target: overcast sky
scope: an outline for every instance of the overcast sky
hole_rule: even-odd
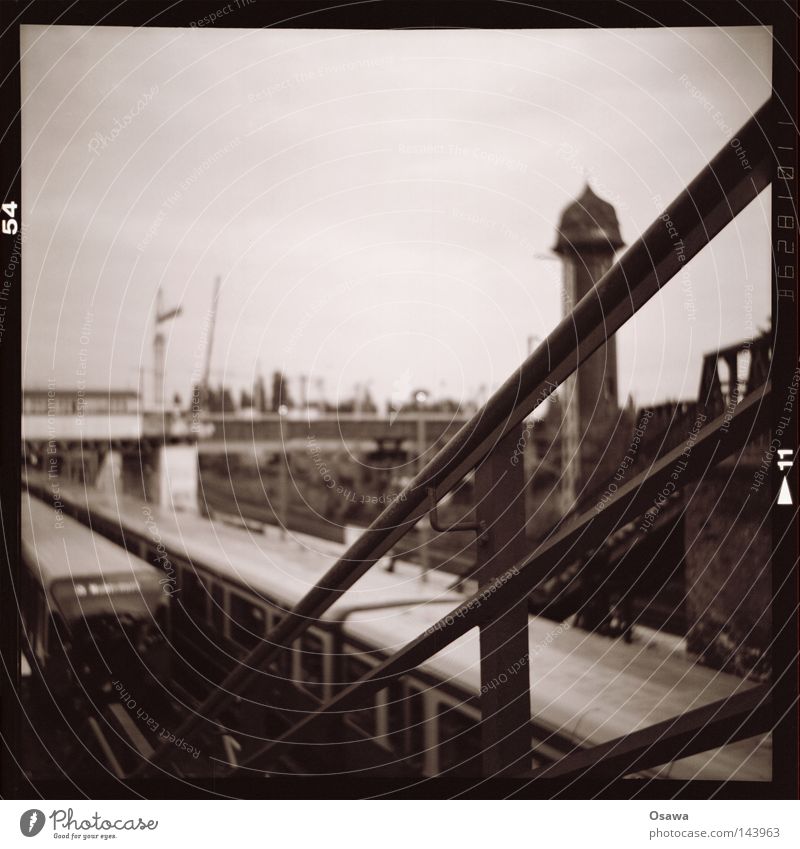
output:
[[[525,356],[529,336],[543,337],[560,320],[560,265],[551,252],[560,211],[583,189],[584,177],[617,208],[624,240],[629,244],[770,95],[771,33],[762,28],[654,30],[344,32],[339,31],[28,27],[22,29],[24,260],[23,386],[42,386],[51,377],[72,389],[85,359],[88,386],[136,387],[141,373],[152,387],[154,306],[159,285],[168,306],[182,304],[183,314],[169,326],[167,387],[186,398],[201,373],[214,276],[223,277],[211,376],[233,386],[251,385],[256,368],[324,380],[328,398],[350,396],[354,384],[368,382],[379,403],[405,385],[464,399],[500,384]],[[620,391],[642,403],[697,396],[702,353],[757,333],[769,316],[769,192],[765,192],[619,334]]]

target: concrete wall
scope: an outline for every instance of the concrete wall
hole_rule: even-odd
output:
[[[108,493],[121,492],[123,468],[122,457],[118,452],[111,450],[106,453],[100,466],[94,482],[94,487],[100,491]]]
[[[142,417],[135,413],[126,413],[112,414],[106,413],[101,415],[81,414],[48,416],[37,414],[23,414],[21,426],[23,439],[32,441],[43,440],[73,441],[82,440],[139,439],[142,434]]]
[[[196,443],[187,445],[163,445],[159,452],[159,466],[158,470],[159,486],[159,503],[165,508],[198,513],[198,485],[199,481],[198,454]]]

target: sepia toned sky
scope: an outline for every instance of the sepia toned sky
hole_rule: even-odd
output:
[[[368,385],[379,404],[407,386],[457,398],[486,397],[526,356],[529,337],[544,337],[560,319],[560,266],[551,250],[560,213],[589,179],[596,192],[616,205],[624,240],[629,244],[770,95],[771,40],[766,29],[435,31],[391,32],[27,26],[22,33],[23,212],[24,216],[23,386],[43,386],[51,377],[69,389],[85,364],[87,386],[152,389],[154,298],[162,286],[165,306],[182,305],[182,315],[167,326],[167,389],[186,398],[202,372],[214,276],[222,277],[211,377],[233,387],[251,385],[256,371],[285,370],[296,398],[301,374],[308,375],[313,397],[321,381],[328,399],[351,397],[354,384]],[[631,391],[639,404],[696,396],[703,353],[757,333],[769,316],[769,192],[765,192],[618,335],[621,401]]]

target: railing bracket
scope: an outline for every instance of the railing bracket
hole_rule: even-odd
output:
[[[436,531],[440,533],[461,532],[467,532],[474,531],[477,535],[477,543],[482,546],[488,542],[487,528],[485,521],[467,522],[457,523],[451,526],[443,526],[440,522],[438,515],[438,501],[434,487],[428,487],[429,515],[430,526]]]

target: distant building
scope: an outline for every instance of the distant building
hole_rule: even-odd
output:
[[[614,529],[600,546],[579,555],[537,588],[531,597],[531,610],[560,621],[574,614],[577,625],[606,634],[631,636],[630,626],[646,626],[684,637],[686,649],[704,664],[758,680],[768,676],[770,667],[770,570],[769,486],[753,486],[763,463],[769,437],[760,433],[738,454],[709,469],[698,482],[683,488],[630,524]],[[696,399],[671,402],[637,410],[630,404],[621,410],[618,397],[616,344],[614,337],[589,357],[549,400],[543,416],[527,426],[526,451],[528,534],[538,539],[569,513],[600,512],[619,488],[673,449],[690,443],[692,433],[720,415],[728,423],[740,401],[768,379],[771,357],[771,331],[705,355]],[[554,250],[563,261],[563,308],[565,317],[588,294],[611,265],[622,242],[615,210],[587,186],[581,196],[563,211]],[[744,493],[748,493],[746,516],[741,515]]]
[[[23,391],[22,438],[27,441],[46,441],[53,440],[64,443],[95,440],[139,439],[144,428],[138,393],[132,390],[96,389],[67,390],[52,388],[34,388]]]
[[[561,507],[565,512],[572,508],[596,466],[596,457],[617,425],[619,417],[616,341],[613,335],[607,343],[591,355],[564,384],[561,396],[563,415],[561,430]],[[563,317],[568,316],[578,302],[588,294],[613,263],[616,251],[624,245],[613,205],[599,198],[587,183],[581,196],[564,209],[558,227],[556,244],[553,249],[563,260]]]
[[[117,494],[132,494],[148,502],[169,504],[176,509],[196,509],[198,479],[196,445],[187,425],[168,410],[143,412],[139,393],[133,390],[107,389],[83,389],[63,390],[52,387],[27,389],[23,393],[22,435],[23,441],[23,467],[26,474],[45,474],[55,497],[61,483],[79,483]]]

